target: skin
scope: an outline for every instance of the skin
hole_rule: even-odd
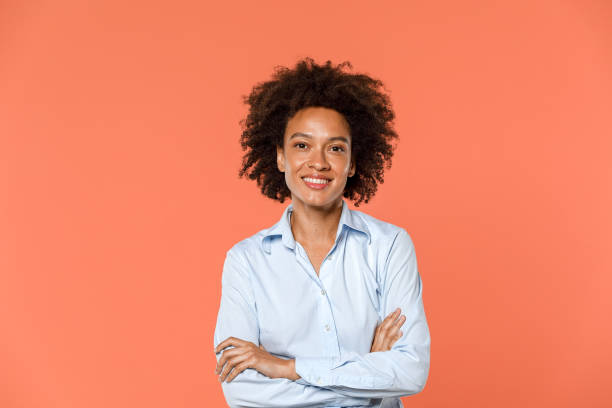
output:
[[[342,209],[342,196],[348,177],[355,175],[355,164],[351,154],[351,137],[349,125],[341,114],[334,110],[322,107],[308,107],[297,112],[288,122],[285,130],[283,148],[277,147],[277,165],[279,170],[285,174],[285,180],[290,191],[293,208],[291,219],[291,227],[295,240],[303,246],[318,276],[323,260],[333,245]],[[247,368],[252,368],[271,378],[287,378],[294,381],[301,377],[295,372],[295,359],[281,359],[270,354],[262,346],[230,336],[215,348],[215,354],[229,346],[234,347],[224,351],[214,372],[219,375],[219,380],[229,382]],[[400,328],[405,321],[405,316],[400,316],[401,310],[399,308],[390,314],[377,326],[370,352],[390,350],[392,346],[402,335]],[[331,180],[325,189],[319,190],[311,189],[301,178],[314,173],[323,176]]]
[[[342,209],[342,196],[348,177],[354,176],[355,168],[351,155],[351,138],[349,126],[342,115],[334,110],[318,107],[311,107],[299,111],[288,121],[284,137],[284,148],[277,148],[277,161],[278,169],[285,174],[285,181],[291,193],[293,212],[291,219],[292,229],[295,240],[303,246],[317,274],[323,260],[333,245]],[[315,190],[307,186],[302,178],[313,173],[332,179],[324,190]]]

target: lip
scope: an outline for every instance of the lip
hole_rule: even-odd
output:
[[[322,175],[314,174],[310,174],[312,175],[306,175],[301,177],[303,178],[307,178],[322,179],[331,180],[329,181],[333,180],[329,178]]]
[[[312,189],[317,190],[321,190],[326,188],[330,183],[332,179],[330,179],[326,177],[314,175],[309,175],[311,176],[306,176],[302,177],[302,179],[307,186]],[[328,183],[322,184],[313,183],[307,182],[304,178],[322,179],[329,180]]]

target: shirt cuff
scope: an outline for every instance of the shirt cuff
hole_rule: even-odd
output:
[[[298,383],[305,385],[328,386],[333,384],[330,372],[339,358],[329,357],[295,357],[295,371],[301,378],[295,381]]]
[[[394,380],[392,377],[365,365],[361,362],[354,361],[340,356],[335,357],[295,357],[295,371],[301,378],[295,381],[303,385],[312,385],[322,387],[333,387],[337,386],[368,390],[375,389],[383,389],[393,386]],[[343,366],[347,363],[355,364],[350,368]]]

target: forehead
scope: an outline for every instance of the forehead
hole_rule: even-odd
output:
[[[285,139],[296,132],[306,133],[316,137],[324,137],[345,136],[350,138],[350,128],[347,121],[342,114],[332,109],[323,107],[308,107],[299,111],[288,121],[285,133]]]

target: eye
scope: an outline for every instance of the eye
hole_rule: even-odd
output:
[[[343,152],[345,151],[344,147],[340,146],[332,146],[332,149],[336,149],[336,148],[340,150],[333,150],[337,152],[339,151]]]
[[[302,149],[302,145],[304,149],[306,146],[306,144],[301,142],[299,142],[293,145],[299,149]]]

